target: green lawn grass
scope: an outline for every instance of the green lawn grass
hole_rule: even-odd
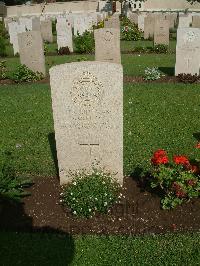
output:
[[[127,41],[121,40],[121,51],[125,52],[128,51],[133,51],[135,47],[153,47],[153,41],[144,40],[134,41]],[[47,49],[47,56],[48,54],[49,53],[53,53],[57,54],[57,44],[55,39],[54,42],[45,44],[45,45]],[[6,48],[6,52],[9,57],[12,57],[14,53],[12,45],[8,42],[7,43]],[[176,45],[176,41],[172,40],[171,39],[169,46],[170,51],[174,53],[175,51]],[[74,52],[77,52],[76,47],[74,47]]]
[[[48,265],[77,265],[84,266],[88,265],[109,266],[118,265],[122,266],[127,265],[132,265],[137,266],[146,265],[150,266],[155,265],[159,266],[168,265],[174,265],[178,266],[187,265],[195,266],[200,264],[200,233],[188,234],[180,234],[157,236],[133,237],[111,236],[85,236],[79,237],[59,236],[54,234],[34,233],[36,234],[25,233],[5,232],[7,233],[0,232],[0,251],[1,265],[7,265],[11,266],[18,265],[22,266],[31,265],[43,266]]]
[[[199,85],[167,84],[132,84],[128,85],[124,85],[124,174],[130,174],[137,166],[147,169],[149,166],[149,160],[153,151],[158,148],[163,148],[171,153],[182,154],[187,154],[191,156],[198,156],[197,152],[194,148],[196,141],[192,134],[200,132],[200,94]],[[16,166],[19,172],[25,174],[40,175],[44,176],[49,175],[55,175],[56,172],[49,141],[49,138],[54,131],[51,106],[50,89],[48,85],[40,84],[25,84],[21,85],[5,85],[0,87],[0,111],[2,115],[0,116],[1,134],[0,146],[1,150],[12,150],[15,157]],[[20,148],[15,147],[19,144]]]
[[[124,75],[135,76],[144,76],[144,70],[148,67],[158,67],[163,74],[168,75],[174,75],[175,58],[175,54],[143,54],[139,55],[135,54],[133,55],[123,54],[121,55],[124,72]],[[46,65],[47,71],[52,66],[60,64],[82,60],[87,60],[94,61],[94,55],[69,55],[67,56],[46,56]],[[19,56],[14,58],[8,58],[4,60],[6,60],[6,64],[8,71],[8,76],[12,76],[12,73],[20,63]]]

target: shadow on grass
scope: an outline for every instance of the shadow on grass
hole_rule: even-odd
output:
[[[32,217],[28,217],[25,212],[23,203],[13,203],[6,201],[1,201],[0,220],[0,257],[1,265],[40,265],[68,265],[72,262],[74,255],[74,241],[70,234],[65,233],[61,230],[56,230],[50,227],[46,226],[38,228],[39,227],[33,227],[33,222]]]
[[[168,76],[174,76],[175,71],[174,67],[159,67],[159,70]]]
[[[56,144],[55,137],[55,133],[51,132],[53,133],[49,133],[48,135],[48,139],[52,155],[52,156],[54,163],[57,175],[58,177],[59,175],[58,161],[57,156]]]
[[[195,132],[197,133],[193,133],[193,136],[199,143],[200,139],[200,132]]]

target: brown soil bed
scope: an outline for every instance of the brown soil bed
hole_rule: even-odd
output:
[[[136,181],[131,177],[125,178],[124,184],[123,197],[120,203],[116,204],[111,210],[109,214],[103,215],[98,215],[89,219],[82,219],[74,217],[68,208],[61,205],[60,200],[60,189],[58,177],[43,177],[35,179],[35,184],[30,188],[31,196],[24,198],[22,204],[4,204],[2,210],[0,210],[0,230],[33,231],[37,230],[52,232],[61,232],[73,234],[112,234],[135,235],[172,232],[189,231],[198,231],[200,228],[200,198],[178,207],[177,209],[169,211],[162,210],[160,207],[160,201],[159,197],[141,189]]]
[[[160,79],[153,81],[148,81],[144,80],[142,76],[124,76],[124,83],[180,83],[180,82],[177,77],[173,76],[165,76],[160,78]],[[39,84],[49,84],[49,76],[46,77],[46,78],[39,81],[32,82],[28,83],[28,82],[17,83],[9,79],[0,80],[0,86],[3,85],[26,84],[38,83]]]
[[[130,76],[124,76],[124,83],[180,83],[179,79],[175,76],[164,76],[157,80],[152,81],[144,80],[142,76],[136,76],[138,77]]]

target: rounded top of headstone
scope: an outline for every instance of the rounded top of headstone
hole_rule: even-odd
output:
[[[84,61],[80,62],[75,62],[62,64],[51,67],[49,71],[50,75],[52,73],[56,73],[56,72],[60,73],[60,71],[66,69],[70,68],[74,68],[79,69],[77,68],[82,68],[86,67],[87,68],[100,67],[105,69],[105,71],[109,68],[113,68],[117,71],[122,69],[122,65],[120,64],[107,62],[93,61]]]

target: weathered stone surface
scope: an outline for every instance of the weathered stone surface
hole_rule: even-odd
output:
[[[46,21],[41,21],[40,24],[41,32],[43,40],[51,43],[53,42],[52,26],[52,21],[50,20],[44,20]]]
[[[21,25],[24,25],[27,31],[40,31],[40,21],[39,17],[34,17],[30,18],[26,17],[19,17],[19,21]]]
[[[165,15],[165,19],[169,21],[169,26],[170,28],[174,28],[177,23],[177,14],[175,13],[171,13],[173,14],[167,14]]]
[[[138,28],[142,31],[144,32],[144,20],[146,16],[145,14],[140,14],[142,15],[138,15]]]
[[[104,169],[112,173],[117,173],[116,178],[121,184],[123,181],[123,79],[122,66],[118,64],[91,61],[93,62],[87,62],[71,63],[57,66],[50,68],[50,80],[52,100],[56,145],[60,179],[60,183],[63,184],[70,182],[70,171],[75,172],[84,169],[91,171],[93,167],[97,169]]]
[[[133,23],[137,24],[138,26],[138,14],[130,12],[129,11],[128,16],[129,20]]]
[[[153,16],[148,16],[144,18],[144,39],[154,38],[153,37],[154,33],[154,29],[155,19]]]
[[[72,32],[72,27],[71,23],[64,18],[60,18],[58,19],[57,20],[56,28],[57,34],[57,41],[58,49],[60,49],[62,47],[68,47],[71,53],[72,51],[73,53],[73,49]]]
[[[95,43],[95,61],[101,61],[115,63],[121,63],[120,44],[120,31],[119,29],[111,28],[101,28],[103,29],[98,29],[94,31]]]
[[[155,21],[154,30],[154,45],[159,44],[169,45],[169,21],[167,20],[161,19],[163,20],[157,20]]]
[[[26,31],[26,29],[24,25],[22,25],[15,21],[12,22],[8,23],[8,30],[10,38],[10,42],[13,46],[14,55],[17,55],[15,54],[19,53],[18,35],[18,34]]]
[[[116,15],[115,17],[114,15],[110,18],[107,19],[109,20],[105,20],[104,23],[104,27],[107,28],[112,28],[119,29],[120,27],[120,25],[119,16]]]
[[[200,16],[193,16],[192,21],[192,27],[195,28],[200,28]]]
[[[181,73],[198,74],[199,76],[200,60],[200,29],[196,28],[179,28],[177,32],[177,39],[176,54],[176,58],[175,75],[177,75]]]
[[[85,16],[83,15],[76,15],[74,18],[74,35],[78,35],[78,34],[82,35],[87,29],[87,26],[85,22]]]
[[[26,32],[18,34],[19,51],[20,55],[20,62],[35,72],[40,72],[44,74],[45,76],[46,72],[45,67],[45,62],[43,44],[43,42],[40,31],[28,31],[30,32]]]
[[[179,15],[179,22],[178,27],[181,28],[185,28],[190,27],[190,24],[192,24],[192,16],[190,15]]]

